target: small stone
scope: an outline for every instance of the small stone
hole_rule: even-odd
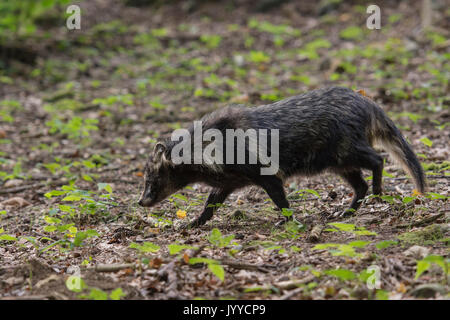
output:
[[[22,184],[23,184],[23,180],[19,179],[13,179],[6,181],[4,185],[4,187],[9,188],[16,187]]]
[[[412,257],[416,259],[422,259],[428,255],[430,251],[429,249],[421,246],[415,245],[403,252],[404,255]]]

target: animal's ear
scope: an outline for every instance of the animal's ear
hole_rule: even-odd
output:
[[[167,148],[166,144],[163,142],[158,142],[155,146],[153,151],[155,159],[163,164],[169,164],[172,162],[166,156],[166,152]]]
[[[161,156],[165,152],[167,147],[166,146],[163,142],[158,142],[155,146],[153,152],[155,156]]]

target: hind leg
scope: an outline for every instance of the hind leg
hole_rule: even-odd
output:
[[[380,196],[382,193],[382,177],[383,165],[383,161],[381,157],[380,158],[381,162],[380,160],[372,169],[373,175],[373,179],[372,183],[373,194],[376,195]]]
[[[376,151],[371,148],[364,148],[359,155],[359,166],[363,168],[371,170],[373,174],[372,177],[372,189],[374,195],[381,195],[382,191],[382,179],[383,163],[383,159]]]
[[[361,170],[354,170],[352,171],[348,171],[340,174],[351,186],[354,190],[354,195],[349,209],[344,212],[344,216],[348,215],[357,210],[359,207],[363,198],[364,198],[368,190],[368,186],[362,176]]]

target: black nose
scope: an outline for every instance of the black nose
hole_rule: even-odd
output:
[[[143,201],[141,200],[139,200],[138,203],[140,206],[143,206]]]

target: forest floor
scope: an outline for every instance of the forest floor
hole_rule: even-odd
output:
[[[23,43],[35,54],[30,61],[19,61],[20,55],[7,57],[8,68],[0,73],[0,299],[120,298],[125,299],[381,299],[448,298],[449,191],[450,79],[449,49],[450,9],[435,10],[432,31],[420,32],[420,2],[379,1],[382,12],[382,29],[366,29],[366,8],[351,0],[318,16],[316,5],[292,1],[263,13],[244,3],[238,7],[212,2],[190,9],[186,3],[157,7],[126,7],[121,1],[82,1],[82,30],[66,31],[62,22],[28,38]],[[299,225],[274,226],[281,216],[263,190],[253,187],[234,192],[206,225],[196,229],[182,229],[182,225],[200,215],[209,187],[202,185],[192,185],[152,208],[143,208],[136,204],[143,186],[143,168],[155,142],[203,115],[233,102],[257,106],[332,84],[360,90],[381,105],[412,144],[426,171],[429,187],[427,194],[417,195],[410,179],[385,154],[384,195],[379,203],[368,195],[359,210],[348,218],[335,218],[333,214],[347,207],[353,194],[350,186],[333,174],[290,179],[284,186]]]

